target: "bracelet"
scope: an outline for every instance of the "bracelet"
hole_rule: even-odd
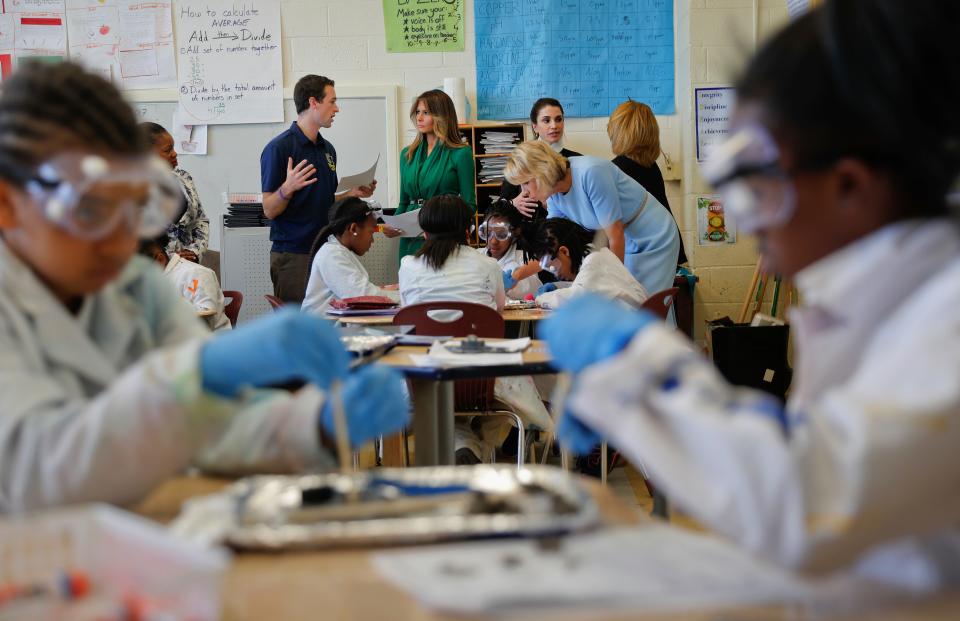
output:
[[[278,188],[278,192],[281,197],[284,201],[289,201],[290,197],[285,194],[283,190],[282,185]]]

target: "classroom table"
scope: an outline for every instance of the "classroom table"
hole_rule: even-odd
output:
[[[398,346],[376,362],[400,370],[410,381],[414,408],[413,419],[413,430],[416,440],[415,466],[452,465],[454,460],[454,380],[487,378],[506,376],[549,374],[556,372],[544,342],[534,340],[523,354],[523,363],[493,366],[424,367],[416,366],[411,358],[411,354],[426,354],[429,348],[425,346]],[[501,339],[485,339],[492,342]]]
[[[346,325],[387,325],[392,324],[394,315],[360,315],[346,316],[328,315],[328,318],[335,319],[338,323]],[[510,309],[502,311],[501,314],[506,322],[525,322],[538,321],[547,318],[551,312],[543,309],[536,308],[534,309]]]
[[[423,608],[409,595],[386,582],[372,566],[370,554],[384,548],[356,548],[350,549],[289,553],[237,553],[226,573],[222,595],[224,621],[295,621],[319,619],[362,621],[455,621],[464,617],[432,612]],[[804,616],[794,608],[771,606],[671,614],[642,615],[638,612],[600,615],[595,612],[569,613],[531,611],[516,618],[520,621],[578,621],[644,619],[652,621],[797,621],[804,619],[895,621],[954,621],[960,618],[960,594],[934,597],[859,614],[828,617]],[[185,499],[215,492],[232,482],[228,479],[185,476],[172,479],[159,486],[134,510],[144,516],[165,523],[176,517]],[[645,523],[651,519],[628,507],[595,481],[585,482],[597,501],[606,525],[629,525]],[[470,616],[473,621],[503,621],[507,616]]]

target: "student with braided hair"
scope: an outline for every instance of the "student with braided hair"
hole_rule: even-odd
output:
[[[0,513],[89,501],[132,503],[190,464],[225,473],[314,470],[330,463],[332,413],[325,391],[335,379],[342,382],[352,445],[401,428],[409,418],[401,377],[380,367],[349,373],[348,357],[329,322],[293,311],[278,313],[213,338],[152,262],[136,254],[138,239],[162,234],[179,207],[182,194],[167,165],[154,158],[129,106],[112,85],[72,64],[23,63],[0,92]],[[305,381],[304,387],[292,393],[267,387]]]

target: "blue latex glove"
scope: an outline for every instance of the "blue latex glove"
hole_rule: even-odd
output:
[[[512,270],[503,270],[503,283],[505,291],[509,291],[511,289],[516,286],[517,282],[513,277]]]
[[[577,418],[567,409],[556,430],[556,435],[562,445],[578,455],[588,455],[594,447],[601,443],[601,437]]]
[[[549,346],[554,366],[566,371],[577,373],[589,366],[612,356],[623,350],[636,334],[651,323],[656,323],[660,320],[650,312],[632,310],[615,301],[591,294],[576,297],[559,308],[553,315],[543,322],[540,333]]]
[[[536,295],[538,297],[543,294],[549,292],[553,291],[557,289],[556,283],[545,283],[538,288]]]
[[[299,380],[327,388],[334,379],[345,377],[349,366],[349,355],[343,347],[332,323],[321,318],[292,309],[285,309],[231,331],[218,335],[205,344],[200,353],[200,367],[204,389],[224,397],[234,397],[242,388],[273,386]]]
[[[362,367],[355,373],[348,375],[344,381],[341,394],[346,418],[350,442],[353,447],[359,447],[381,435],[387,435],[401,431],[409,421],[410,415],[409,402],[406,394],[402,375],[396,371],[387,367],[377,365]],[[330,438],[335,437],[335,427],[331,402],[329,398],[321,411],[320,422],[324,432]]]

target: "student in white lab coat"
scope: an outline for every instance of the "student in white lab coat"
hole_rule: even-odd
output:
[[[368,203],[356,197],[349,197],[335,203],[330,210],[329,223],[319,232],[311,252],[311,269],[301,310],[323,315],[333,300],[364,296],[380,296],[399,301],[397,285],[379,287],[371,282],[367,271],[359,259],[372,247],[377,226],[374,211]]]
[[[559,218],[550,218],[543,222],[541,236],[545,238],[544,246],[550,249],[540,257],[542,267],[557,276],[559,283],[547,283],[539,288],[536,299],[539,306],[549,309],[555,309],[577,296],[590,292],[621,302],[638,309],[649,296],[647,291],[633,276],[619,259],[607,247],[595,248],[592,243],[596,232],[587,229],[570,220]]]
[[[591,297],[573,301],[543,327],[556,361],[578,375],[559,434],[573,448],[589,446],[601,435],[647,466],[650,475],[678,507],[752,551],[789,566],[818,572],[850,567],[860,574],[926,590],[960,584],[960,234],[946,198],[960,171],[960,122],[954,109],[960,89],[956,78],[942,79],[941,70],[960,66],[955,34],[960,24],[959,3],[832,0],[790,24],[759,51],[740,80],[729,140],[713,154],[703,173],[719,189],[741,230],[757,233],[766,270],[796,281],[803,305],[790,311],[797,352],[795,382],[785,409],[762,393],[732,387],[683,337],[652,318]]]
[[[210,269],[185,259],[177,253],[168,256],[166,250],[169,239],[166,233],[156,238],[140,241],[139,253],[152,260],[162,267],[165,275],[173,284],[178,294],[192,305],[196,312],[205,314],[214,313],[209,318],[209,324],[213,330],[228,330],[232,328],[229,319],[224,312],[225,304],[224,296],[214,272]]]
[[[121,504],[137,501],[159,483],[193,463],[221,472],[314,470],[330,463],[332,414],[324,388],[340,377],[353,445],[404,425],[408,416],[400,377],[375,368],[348,375],[348,357],[329,322],[293,311],[276,314],[213,338],[152,263],[136,254],[138,238],[160,235],[178,209],[183,195],[163,163],[153,160],[130,107],[111,84],[71,63],[24,63],[4,85],[0,100],[0,513],[98,500]],[[295,381],[308,382],[297,392],[257,389]]]
[[[402,258],[399,276],[402,305],[436,301],[457,301],[477,303],[501,311],[505,305],[504,276],[497,262],[466,245],[473,213],[463,199],[453,195],[440,195],[428,200],[419,213],[419,223],[424,232],[425,242],[415,255]],[[494,395],[522,418],[526,424],[544,430],[553,430],[552,421],[530,376],[496,378]],[[487,426],[480,430],[480,418],[469,421],[458,418],[455,437],[457,463],[464,464],[478,463],[489,450],[503,441],[509,428],[502,425]]]
[[[507,297],[514,300],[521,300],[536,293],[542,284],[538,276],[540,269],[539,262],[533,258],[528,249],[531,240],[527,239],[536,227],[532,221],[525,219],[509,201],[501,200],[488,209],[485,220],[480,226],[478,232],[479,237],[486,242],[486,246],[479,249],[482,254],[496,260],[503,271],[504,285]]]

